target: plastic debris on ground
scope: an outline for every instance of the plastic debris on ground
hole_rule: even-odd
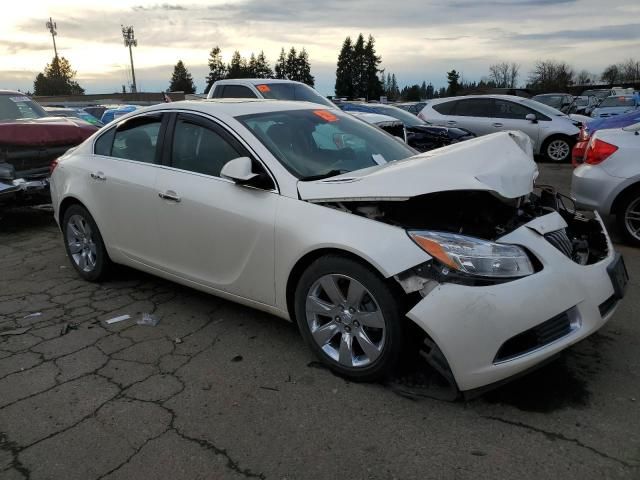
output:
[[[42,312],[35,312],[24,316],[23,319],[37,317],[42,315]]]
[[[149,326],[154,326],[158,325],[159,321],[159,319],[151,314],[147,313],[143,313],[141,317],[137,322],[138,325]]]
[[[116,317],[115,317],[105,321],[106,324],[111,324],[119,322],[130,319],[131,317],[130,315],[126,314]]]

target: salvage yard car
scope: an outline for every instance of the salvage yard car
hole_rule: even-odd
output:
[[[54,118],[49,116],[41,106],[19,91],[0,91],[0,208],[50,203],[48,178],[50,162],[93,134],[97,128],[81,120],[60,117]]]
[[[579,166],[573,171],[572,186],[572,195],[581,206],[599,211],[602,215],[615,214],[618,226],[630,243],[640,247],[640,166],[637,161],[640,157],[640,117],[637,123],[621,128],[610,128],[597,130],[589,139],[583,157],[579,159]]]
[[[570,158],[572,148],[579,132],[579,122],[572,119],[558,110],[538,102],[525,98],[507,95],[475,95],[431,100],[420,113],[419,117],[433,124],[449,127],[460,127],[470,131],[479,136],[506,130],[519,130],[527,134],[532,140],[535,154],[544,155],[549,161],[564,162]]]
[[[80,277],[93,282],[103,279],[113,263],[124,264],[295,321],[309,346],[325,364],[339,374],[355,380],[377,380],[393,371],[412,329],[419,328],[432,366],[464,393],[499,382],[538,365],[601,328],[612,315],[624,293],[627,279],[622,258],[615,252],[598,214],[579,214],[567,209],[554,191],[533,192],[537,170],[529,137],[519,132],[502,132],[420,154],[391,136],[343,112],[304,102],[229,99],[178,102],[145,108],[105,128],[55,163],[52,176],[53,213],[61,228],[68,257]]]

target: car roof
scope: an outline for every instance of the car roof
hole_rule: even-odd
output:
[[[13,95],[17,95],[28,96],[24,93],[19,91],[7,90],[2,90],[4,89],[0,90],[0,95],[6,95],[8,94]]]
[[[149,107],[145,111],[161,110],[166,109],[177,109],[196,110],[213,114],[219,113],[233,117],[252,114],[282,111],[311,109],[318,110],[329,110],[330,107],[310,102],[281,100],[250,99],[244,98],[235,99],[233,98],[224,98],[220,99],[209,99],[187,100],[183,101],[159,104]]]
[[[224,84],[233,84],[242,83],[254,85],[265,84],[275,84],[279,83],[286,84],[301,84],[301,82],[285,79],[276,79],[254,78],[242,78],[238,79],[225,79],[216,81],[215,83],[223,85]]]
[[[539,94],[534,96],[533,98],[537,97],[548,96],[556,96],[560,95],[571,96],[571,94],[565,93],[545,93],[543,94]]]
[[[466,99],[488,98],[489,99],[500,99],[514,101],[525,101],[530,99],[523,97],[514,95],[494,94],[488,94],[486,95],[469,95],[463,96],[447,97],[430,100],[428,103],[429,106],[433,103],[440,103],[448,101],[454,101]]]

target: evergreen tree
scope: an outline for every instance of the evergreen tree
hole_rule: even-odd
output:
[[[392,74],[391,79],[390,93],[390,97],[395,100],[399,99],[401,95],[395,74]]]
[[[247,64],[246,59],[242,58],[239,51],[237,49],[233,55],[229,64],[227,68],[227,78],[231,79],[246,78],[248,68]]]
[[[353,56],[352,79],[354,87],[353,95],[357,98],[367,98],[366,68],[365,45],[363,35],[360,33],[353,47]]]
[[[297,61],[298,61],[297,71],[298,76],[297,80],[310,86],[313,87],[315,83],[315,79],[311,74],[311,69],[308,54],[304,48],[299,52]]]
[[[256,72],[257,68],[257,60],[253,52],[252,52],[248,63],[247,72],[247,76],[250,78],[257,78]]]
[[[435,90],[432,84],[430,82],[429,84],[426,88],[426,93],[425,97],[426,99],[430,99],[434,98],[435,94]]]
[[[273,78],[274,74],[267,60],[263,51],[262,50],[257,57],[255,62],[253,74],[256,78]]]
[[[439,98],[443,98],[447,96],[447,90],[443,87],[441,87],[438,92],[438,96]]]
[[[455,69],[447,73],[447,78],[448,86],[446,94],[450,96],[456,96],[460,88],[459,79],[460,79],[460,75]]]
[[[366,99],[378,99],[383,93],[383,89],[378,75],[380,71],[379,66],[381,62],[381,57],[376,54],[375,47],[375,40],[370,34],[364,50],[364,61],[365,69],[363,73],[363,80],[366,84]]]
[[[426,99],[427,97],[427,90],[426,81],[423,81],[420,87],[420,99]]]
[[[285,68],[285,78],[292,80],[298,80],[299,76],[299,70],[298,66],[299,64],[298,60],[297,53],[294,47],[292,46],[289,51],[286,59]]]
[[[208,61],[208,64],[210,71],[206,79],[207,85],[205,89],[205,93],[209,93],[208,92],[215,81],[220,80],[226,78],[227,72],[226,67],[222,60],[221,52],[220,48],[217,46],[211,50]]]
[[[53,57],[51,64],[46,65],[44,72],[37,75],[34,81],[34,95],[75,95],[84,94],[84,89],[73,79],[77,73],[71,67],[70,63],[63,57]]]
[[[279,56],[275,66],[275,77],[278,79],[286,79],[287,65],[285,52],[283,47]]]
[[[180,59],[175,66],[170,83],[168,91],[181,91],[187,94],[191,94],[195,93],[196,89],[191,75],[186,68]]]
[[[350,36],[345,38],[338,59],[336,73],[335,94],[340,97],[352,98],[354,90],[353,89],[353,47]]]

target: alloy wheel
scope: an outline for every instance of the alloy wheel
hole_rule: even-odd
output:
[[[624,224],[627,231],[634,239],[640,241],[640,196],[630,203],[627,207],[624,212]]]
[[[554,161],[559,162],[565,160],[569,156],[570,152],[570,147],[567,141],[560,139],[552,140],[547,147],[547,154],[550,159]]]
[[[311,285],[306,301],[306,318],[312,338],[328,357],[346,367],[365,367],[376,361],[383,351],[386,329],[384,316],[376,300],[363,284],[351,277],[339,274],[329,274],[321,277]]]
[[[66,227],[66,239],[70,256],[81,271],[90,272],[95,269],[97,261],[97,249],[92,229],[86,218],[78,214],[69,217]]]

